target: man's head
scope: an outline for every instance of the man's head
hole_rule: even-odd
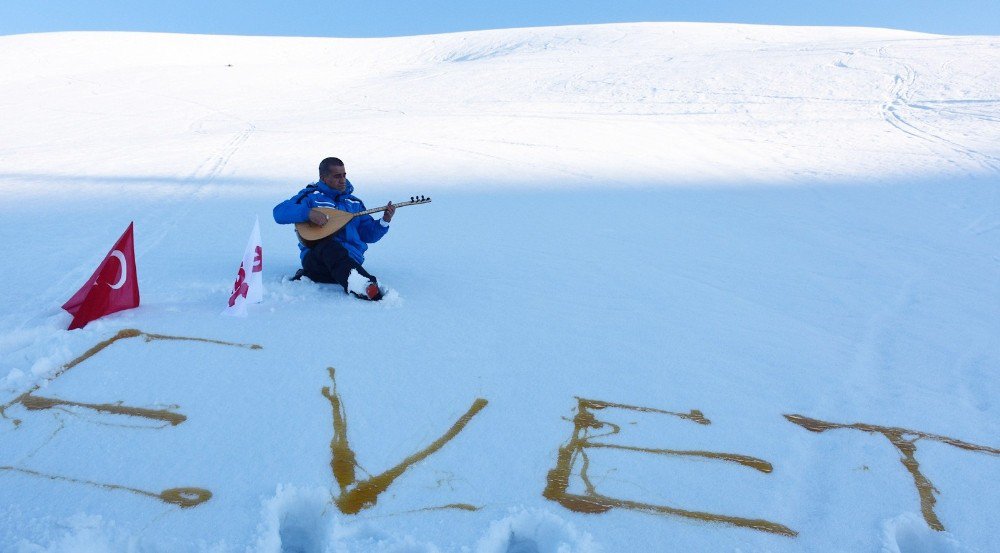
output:
[[[346,191],[346,172],[344,164],[339,158],[329,157],[322,160],[319,166],[319,177],[322,182],[334,189],[340,192]]]

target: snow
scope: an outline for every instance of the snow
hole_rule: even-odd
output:
[[[0,36],[0,220],[5,298],[0,319],[0,551],[383,551],[387,552],[878,551],[907,553],[997,550],[1000,427],[1000,253],[1000,37],[951,37],[878,29],[685,24],[617,24],[492,31],[383,39],[228,37],[117,33],[66,33]],[[318,161],[331,154],[344,159],[356,192],[371,207],[423,193],[434,203],[399,209],[388,235],[368,250],[366,266],[389,291],[381,303],[361,302],[328,285],[287,280],[300,265],[293,232],[271,220],[270,209],[314,179]],[[85,280],[133,220],[142,305],[71,331],[61,305]],[[255,215],[261,220],[266,295],[244,318],[221,317]],[[336,501],[345,497],[331,463],[337,437],[345,438],[359,465],[348,488],[401,466],[388,488],[352,515]],[[542,496],[585,411],[605,423],[576,454],[561,503]],[[932,529],[902,451],[890,440],[894,428],[906,429],[943,530]],[[637,504],[766,521],[790,528],[796,536],[642,509]],[[212,498],[186,509],[159,496],[175,487],[207,490]],[[588,495],[587,481],[611,508],[604,513],[578,513],[566,497]],[[663,450],[730,453],[759,459],[757,467]],[[815,433],[783,416],[796,415],[843,426]],[[460,431],[424,458],[407,464],[464,419]],[[75,365],[67,366],[123,329],[137,329]],[[28,392],[55,402],[30,411],[20,397]]]

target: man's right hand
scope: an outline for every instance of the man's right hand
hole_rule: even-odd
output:
[[[323,226],[328,222],[329,218],[326,214],[316,208],[312,208],[309,212],[309,218],[310,222],[318,226]]]

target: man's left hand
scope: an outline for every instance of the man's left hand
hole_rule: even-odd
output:
[[[396,206],[392,205],[391,200],[387,205],[382,219],[387,223],[391,222],[391,220],[396,210]]]

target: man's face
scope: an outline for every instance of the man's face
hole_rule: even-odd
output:
[[[329,173],[322,178],[322,181],[327,185],[339,192],[344,192],[346,189],[346,171],[344,166],[332,166]]]

